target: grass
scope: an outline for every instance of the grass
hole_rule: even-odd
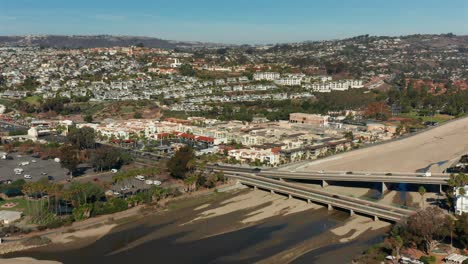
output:
[[[31,97],[27,97],[23,99],[23,101],[31,105],[37,106],[41,105],[40,104],[41,97],[37,96],[29,96]]]
[[[412,112],[408,113],[404,113],[400,114],[400,117],[410,118],[417,119],[421,118],[423,122],[431,122],[429,121],[435,122],[442,123],[452,119],[455,118],[454,116],[441,114],[437,114],[433,116],[421,116],[416,112]]]
[[[26,214],[28,213],[28,201],[23,198],[14,198],[12,199],[0,201],[0,205],[1,206],[7,203],[15,203],[18,204],[14,207],[10,208],[0,208],[0,210],[17,211],[21,211]],[[29,201],[31,207],[34,206],[34,203],[39,203],[39,201]]]

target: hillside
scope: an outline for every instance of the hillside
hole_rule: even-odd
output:
[[[111,47],[120,46],[124,47],[133,45],[142,44],[146,47],[155,48],[166,48],[170,49],[177,48],[187,48],[202,47],[217,46],[217,44],[194,42],[182,42],[159,39],[159,38],[133,36],[115,36],[105,35],[83,36],[79,36],[75,35],[71,36],[55,35],[43,35],[39,36],[0,36],[0,46],[35,46],[44,47],[67,48],[84,48],[107,47]]]

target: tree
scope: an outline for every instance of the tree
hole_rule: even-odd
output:
[[[110,147],[101,147],[92,152],[90,160],[93,167],[97,170],[101,170],[101,171],[105,169],[109,170],[115,168],[119,168],[123,165],[128,163],[131,159],[131,155]]]
[[[418,190],[419,193],[421,197],[421,200],[422,208],[424,208],[424,196],[426,192],[426,190],[424,186],[420,186]]]
[[[437,239],[443,238],[446,233],[446,229],[447,217],[441,209],[437,207],[427,207],[426,209],[418,211],[417,213],[409,217],[406,221],[402,226],[402,230],[404,230],[404,235],[407,237],[403,240],[413,242],[423,248],[427,254],[431,253],[434,248],[437,244]]]
[[[69,146],[65,146],[60,149],[59,155],[61,166],[66,169],[69,170],[71,176],[73,176],[73,172],[75,172],[80,162],[78,157],[79,153],[79,151],[75,148]]]
[[[72,146],[81,150],[86,149],[94,148],[95,146],[95,133],[93,128],[87,127],[76,129],[78,128],[71,128],[68,133],[67,135],[67,139],[68,143],[72,145]]]
[[[167,165],[168,169],[172,176],[179,179],[183,179],[187,177],[186,176],[187,172],[191,171],[194,169],[193,164],[195,158],[195,154],[192,148],[187,146],[185,146],[178,150],[173,157],[169,160]]]
[[[186,76],[195,76],[196,72],[190,64],[182,64],[179,69],[180,74]]]
[[[139,112],[135,112],[133,116],[133,118],[137,119],[141,119],[142,118],[142,114]]]
[[[461,215],[457,216],[457,221],[455,221],[454,228],[455,233],[457,237],[457,239],[460,243],[465,249],[468,248],[468,213],[464,213]]]
[[[400,258],[400,251],[404,244],[404,242],[402,238],[398,235],[394,236],[391,236],[387,241],[387,242],[394,252],[395,256],[396,254],[396,258],[394,261],[394,263],[398,263],[398,262]]]
[[[84,116],[84,121],[88,123],[92,123],[93,121],[93,116],[90,114]]]

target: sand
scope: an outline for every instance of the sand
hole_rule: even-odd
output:
[[[68,233],[54,234],[47,237],[51,239],[52,243],[69,243],[75,241],[76,239],[87,238],[93,238],[96,240],[107,234],[116,226],[118,225],[115,224],[106,224],[101,226],[78,231],[76,232]]]
[[[5,259],[1,259],[0,257],[0,263],[5,264],[61,264],[61,262],[53,261],[42,260],[38,260],[31,258],[21,258]]]
[[[361,216],[353,216],[353,218],[345,223],[345,224],[339,227],[329,230],[334,234],[340,237],[339,242],[344,243],[348,242],[356,238],[362,234],[367,231],[381,229],[390,226],[390,223],[381,221],[374,221],[369,218]]]
[[[287,215],[311,209],[315,209],[322,208],[318,205],[312,204],[308,204],[304,201],[296,199],[288,199],[288,197],[276,194],[272,194],[262,191],[257,190],[243,193],[233,198],[223,201],[219,207],[201,212],[192,220],[184,224],[188,224],[205,219],[221,216],[244,209],[258,207],[258,209],[248,214],[246,218],[241,221],[241,223],[246,224],[258,222],[277,215]],[[203,205],[197,208],[197,209],[203,206]]]
[[[395,141],[337,155],[321,160],[311,162],[300,166],[294,165],[280,169],[283,170],[309,171],[313,170],[350,171],[369,171],[384,172],[388,171],[399,172],[413,172],[420,169],[427,168],[433,172],[441,172],[462,155],[468,153],[468,118],[462,118],[410,137]]]

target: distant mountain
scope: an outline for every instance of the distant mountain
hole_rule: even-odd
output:
[[[222,44],[194,42],[183,42],[166,40],[150,37],[128,36],[95,35],[73,35],[69,36],[61,35],[32,35],[30,36],[0,36],[0,46],[33,46],[44,47],[67,48],[84,48],[107,47],[113,47],[117,46],[124,47],[135,45],[142,44],[146,47],[155,48],[164,48],[168,49],[181,48],[222,47]]]

